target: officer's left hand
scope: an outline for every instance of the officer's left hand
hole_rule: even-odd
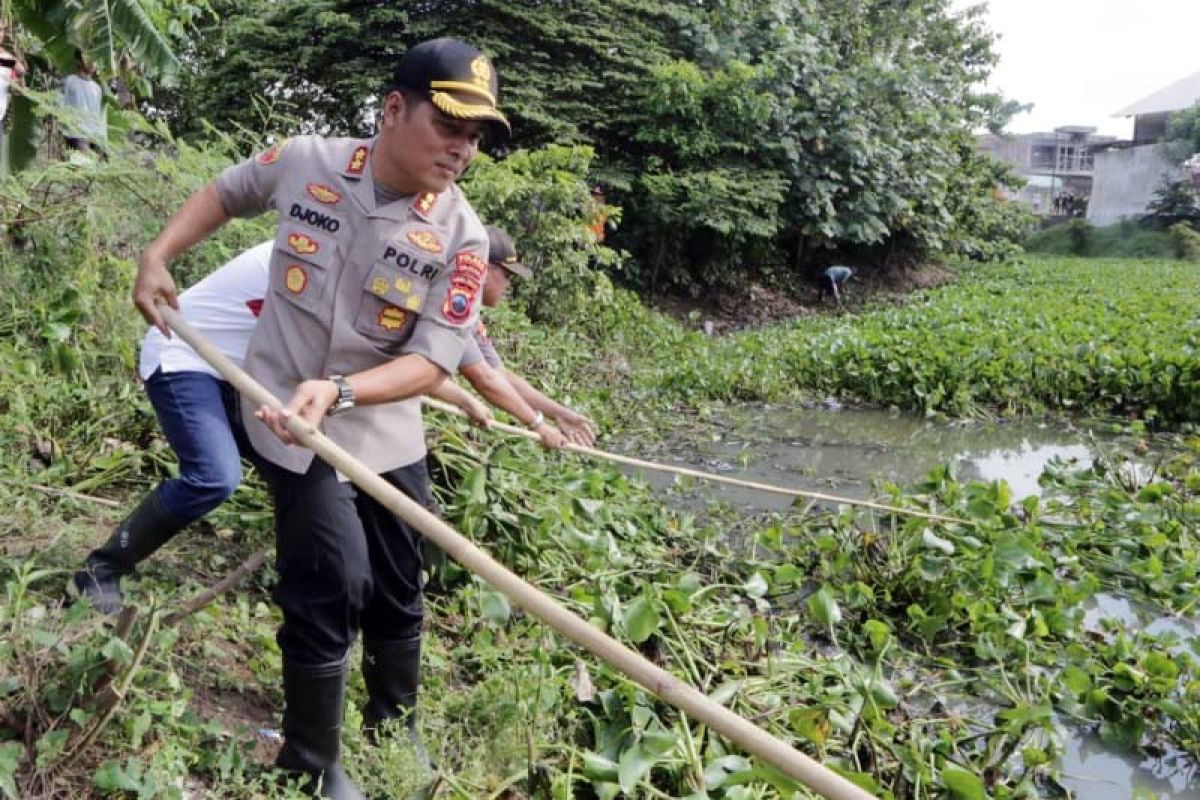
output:
[[[287,427],[288,418],[295,416],[317,429],[325,415],[337,398],[338,392],[336,384],[328,380],[309,380],[300,384],[287,404],[279,411],[265,405],[261,406],[255,416],[263,422],[285,443],[291,445],[300,443]]]

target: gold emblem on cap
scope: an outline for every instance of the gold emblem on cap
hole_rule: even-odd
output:
[[[472,73],[475,77],[475,83],[483,87],[489,87],[492,76],[492,68],[485,56],[481,55],[472,61],[470,68]]]

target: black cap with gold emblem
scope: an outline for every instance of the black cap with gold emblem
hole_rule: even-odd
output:
[[[497,264],[506,270],[525,278],[532,278],[532,270],[519,261],[514,241],[509,234],[501,229],[490,225],[486,227],[489,242],[488,261],[492,264]]]
[[[408,89],[426,95],[438,109],[449,116],[461,119],[481,120],[490,123],[495,132],[505,138],[512,132],[509,123],[497,107],[498,93],[498,78],[488,58],[477,49],[461,41],[449,38],[440,38],[418,44],[409,49],[401,59],[393,74],[392,87]]]

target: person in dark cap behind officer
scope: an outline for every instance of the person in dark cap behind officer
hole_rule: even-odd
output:
[[[535,413],[532,421],[524,420],[530,429],[537,430],[550,418],[555,420],[568,442],[588,447],[595,444],[594,423],[583,415],[557,402],[532,386],[524,378],[505,367],[487,333],[486,327],[481,319],[472,332],[472,338],[459,368],[477,389],[494,381],[501,381],[511,386],[517,394]],[[487,229],[489,248],[489,267],[482,295],[482,305],[487,308],[495,307],[503,301],[512,277],[532,278],[532,270],[519,260],[515,244],[510,235],[500,228],[488,225]],[[495,405],[508,406],[484,394]],[[447,382],[447,389],[452,390],[453,382]],[[455,401],[462,405],[464,401],[456,397]]]
[[[365,726],[374,733],[388,720],[404,718],[414,739],[423,613],[419,535],[371,498],[360,493],[310,452],[297,447],[285,424],[292,415],[322,428],[325,434],[414,500],[427,505],[429,490],[418,396],[436,389],[459,364],[476,319],[486,267],[487,240],[484,228],[455,183],[475,155],[485,134],[505,138],[509,125],[497,105],[498,80],[489,60],[472,46],[447,38],[416,44],[401,58],[383,98],[378,134],[365,140],[301,136],[284,142],[227,170],[185,202],[140,257],[133,301],[148,321],[169,333],[155,302],[177,303],[168,262],[232,218],[277,210],[281,219],[270,264],[269,289],[246,356],[246,370],[277,396],[290,398],[283,409],[256,408],[243,397],[242,418],[275,502],[278,584],[274,596],[284,615],[277,639],[282,653],[285,705],[279,767],[311,776],[320,797],[355,800],[363,794],[340,766],[339,753],[348,653],[360,628],[364,634]],[[153,524],[126,532],[131,539],[152,534]]]

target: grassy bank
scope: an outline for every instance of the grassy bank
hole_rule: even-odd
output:
[[[963,484],[943,468],[892,491],[890,502],[960,515],[974,524],[946,525],[821,508],[749,519],[719,507],[698,516],[674,509],[645,485],[614,472],[430,416],[440,497],[447,520],[576,612],[737,711],[884,796],[908,799],[1053,796],[1066,735],[1091,730],[1128,752],[1200,754],[1200,681],[1193,642],[1087,621],[1086,605],[1099,591],[1118,593],[1166,614],[1192,614],[1200,598],[1200,462],[1185,442],[1149,476],[1131,474],[1118,455],[1084,472],[1057,466],[1045,479],[1055,496],[1014,505],[1004,484]],[[125,506],[173,466],[132,375],[140,323],[127,307],[133,253],[159,212],[204,166],[165,178],[107,165],[102,174],[66,172],[53,178],[42,208],[87,208],[16,226],[21,242],[1,254],[0,367],[9,385],[0,432],[0,584],[0,794],[15,797],[299,797],[265,769],[278,742],[259,729],[278,727],[279,669],[269,567],[208,608],[171,626],[165,615],[270,541],[268,504],[256,482],[150,562],[130,593],[140,612],[124,637],[61,595],[68,574],[119,518],[121,509],[52,492],[68,488]],[[685,330],[620,293],[595,303],[570,326],[534,326],[511,311],[498,316],[492,333],[517,366],[611,425],[652,427],[672,403],[830,394],[933,411],[1121,409],[1168,421],[1193,421],[1192,323],[1185,310],[1197,279],[1176,264],[1033,261],[965,273],[960,283],[856,316],[815,318],[715,341]],[[450,564],[434,570],[422,713],[428,741],[442,770],[439,797],[795,798],[808,795],[573,647]],[[422,781],[402,740],[371,748],[356,732],[363,687],[355,676],[347,716],[346,761],[367,790],[401,798]],[[261,229],[232,228],[182,267],[193,276],[261,235]]]

